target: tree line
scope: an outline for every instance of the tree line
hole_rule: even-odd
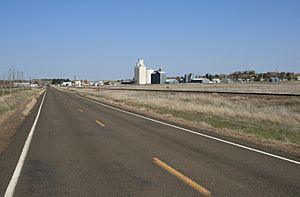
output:
[[[66,79],[59,78],[55,79],[52,79],[51,84],[55,85],[62,84],[64,82],[71,82],[71,80],[70,79]]]
[[[300,76],[300,74],[299,73],[289,72],[271,72],[261,73],[257,73],[253,70],[248,70],[250,71],[240,71],[232,72],[234,73],[227,75],[231,78],[236,80],[239,79],[251,79],[251,78],[255,81],[260,81],[261,79],[268,80],[276,77],[280,79],[285,79],[289,81],[293,80],[297,80],[297,77]]]

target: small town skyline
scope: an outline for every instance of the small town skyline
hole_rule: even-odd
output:
[[[18,75],[22,76],[25,80],[38,79],[68,78],[73,79],[76,77],[80,79],[93,80],[111,80],[130,79],[134,77],[134,74],[132,73],[132,69],[135,63],[133,61],[130,66],[126,66],[127,70],[121,73],[120,77],[112,78],[114,77],[102,77],[101,73],[101,69],[99,69],[99,75],[96,74],[95,77],[86,77],[85,73],[76,72],[71,69],[67,74],[45,75],[41,74],[38,72],[29,72],[25,67],[25,69],[20,66],[10,65],[5,65],[1,67],[0,72],[0,79],[8,79],[9,75],[10,69],[14,71],[16,76]],[[152,65],[147,62],[152,62],[139,56],[135,61],[139,59],[144,59],[146,65],[154,70],[162,69],[167,72],[167,77],[175,77],[182,76],[188,73],[193,73],[197,75],[204,75],[208,74],[215,75],[227,75],[231,74],[235,72],[240,72],[253,70],[257,73],[266,73],[271,72],[278,73],[282,72],[299,74],[300,70],[294,69],[295,70],[283,69],[272,69],[268,70],[262,69],[254,69],[254,66],[241,66],[238,68],[245,68],[243,69],[229,70],[226,72],[219,71],[215,72],[210,72],[209,65],[207,70],[203,69],[204,66],[199,66],[198,69],[187,69],[180,73],[174,72],[173,67],[163,64],[156,64]]]
[[[125,80],[134,80],[134,74],[133,70],[136,64],[132,63],[131,68],[128,70],[131,72],[127,77],[115,78],[88,78],[82,77],[77,73],[72,73],[67,75],[45,76],[40,76],[30,75],[23,70],[16,69],[16,67],[9,67],[5,69],[1,69],[0,72],[0,80],[10,80],[10,78],[13,80],[25,80],[30,81],[36,79],[55,79],[86,80],[93,81],[102,80],[107,81],[112,80],[110,81]],[[192,73],[193,75],[198,76],[205,77],[206,75],[219,76],[224,76],[231,75],[238,72],[244,72],[253,71],[257,74],[278,73],[290,73],[294,75],[300,75],[300,72],[291,71],[287,70],[270,70],[259,72],[261,71],[253,69],[237,70],[233,70],[229,72],[217,72],[213,73],[209,72],[198,72],[197,70],[191,71],[190,70],[179,74],[173,74],[172,76],[172,70],[165,70],[166,66],[162,65],[158,66],[153,66],[145,63],[145,66],[150,69],[154,71],[156,71],[160,69],[165,72],[166,72],[166,77],[169,78],[183,77],[187,74],[188,74]],[[143,58],[139,57],[141,58],[137,58],[137,62],[141,59],[146,62]]]
[[[269,82],[274,83],[292,81],[300,81],[300,73],[288,72],[271,72],[259,73],[254,70],[236,71],[229,74],[220,73],[218,74],[213,74],[209,73],[203,74],[188,72],[182,75],[172,76],[168,76],[162,67],[156,70],[149,67],[144,64],[144,58],[138,58],[133,70],[133,77],[124,79],[96,79],[98,80],[83,79],[75,75],[71,78],[67,77],[63,78],[56,77],[52,78],[33,78],[27,79],[24,76],[24,72],[10,68],[7,77],[3,75],[0,78],[0,85],[2,88],[23,87],[35,87],[49,85],[49,84],[69,87],[71,86],[80,87],[91,86],[114,85],[139,85],[162,84],[194,83],[202,83],[206,84],[211,83],[236,83]]]

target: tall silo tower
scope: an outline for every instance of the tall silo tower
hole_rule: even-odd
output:
[[[134,69],[134,79],[135,83],[140,84],[147,84],[147,69],[145,65],[144,66],[144,61],[141,57],[136,64],[135,68]]]

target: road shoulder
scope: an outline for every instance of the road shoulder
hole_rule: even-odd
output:
[[[42,98],[43,92],[38,95],[36,95],[34,103],[31,99],[28,103],[21,108],[14,112],[7,121],[9,121],[8,124],[12,126],[7,128],[11,129],[10,130],[10,138],[5,140],[8,140],[5,150],[3,148],[0,157],[0,196],[3,196],[17,163],[24,144],[34,121],[40,103]],[[31,108],[31,110],[28,109]],[[23,113],[23,115],[20,114]],[[0,125],[3,126],[3,124]]]

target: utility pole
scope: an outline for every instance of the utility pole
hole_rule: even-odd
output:
[[[3,94],[2,95],[6,94],[5,93],[5,73],[3,72],[2,74],[3,80],[1,80],[1,90]]]
[[[12,70],[11,67],[9,73],[10,87],[10,95],[12,91]]]
[[[4,92],[6,95],[7,89],[7,81],[6,74],[8,73],[4,72]]]
[[[15,69],[12,69],[12,88],[13,92],[15,89],[13,89],[13,86],[16,79],[16,73]]]

